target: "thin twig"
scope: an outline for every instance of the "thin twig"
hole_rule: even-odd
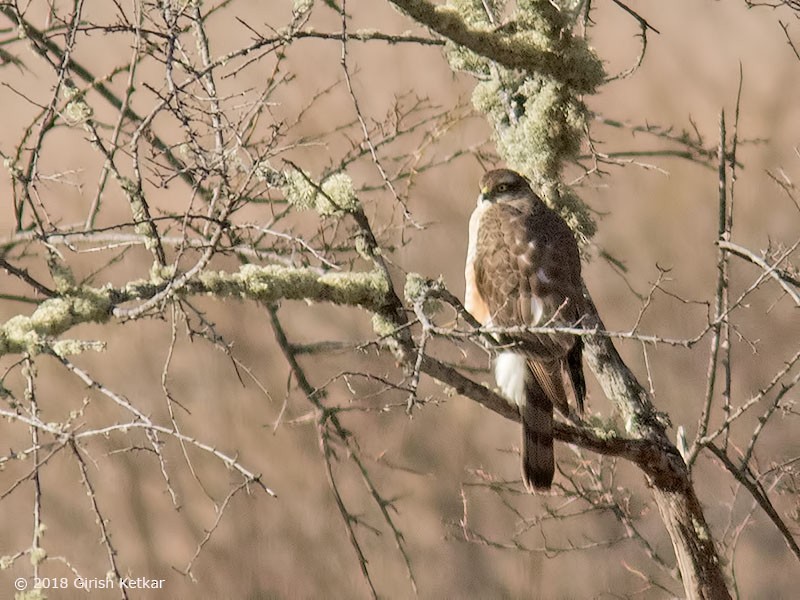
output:
[[[737,468],[725,452],[714,444],[705,445],[720,461],[725,468],[737,481],[743,485],[757,502],[773,523],[780,533],[789,548],[799,561],[800,559],[800,548],[786,524],[777,512],[766,494],[758,483],[752,479],[749,471],[746,467],[742,469]]]

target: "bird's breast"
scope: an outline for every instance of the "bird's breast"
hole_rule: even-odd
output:
[[[491,205],[487,202],[480,202],[471,215],[469,223],[469,235],[467,256],[465,270],[465,309],[482,324],[489,324],[491,317],[488,307],[478,290],[476,281],[475,266],[477,255],[478,234],[480,227],[481,220],[486,210]]]

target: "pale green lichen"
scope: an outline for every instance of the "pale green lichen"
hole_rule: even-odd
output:
[[[9,352],[36,351],[37,342],[39,341],[39,336],[33,328],[30,317],[22,315],[17,315],[6,322],[0,332],[2,336],[2,347],[5,353]]]
[[[621,431],[619,431],[618,423],[612,419],[604,419],[600,416],[595,414],[593,415],[586,415],[584,418],[587,426],[591,428],[594,434],[599,438],[607,440],[612,440],[624,437]]]
[[[281,189],[287,201],[298,209],[305,210],[313,208],[316,200],[317,190],[311,182],[308,176],[296,170],[291,170],[284,172],[284,180]]]
[[[83,287],[75,290],[68,296],[64,298],[70,302],[72,312],[74,319],[73,323],[104,322],[110,317],[111,312],[110,287],[100,288]]]
[[[701,523],[693,516],[692,519],[692,524],[696,535],[699,540],[704,541],[709,541],[710,539],[709,533],[707,527]]]
[[[147,298],[151,297],[163,287],[163,281],[156,280],[152,279],[141,279],[128,282],[125,285],[120,291],[123,297],[132,299],[139,298]]]
[[[484,28],[488,30],[491,26],[482,0],[450,0],[442,10],[451,10],[467,24],[474,28]],[[501,8],[502,3],[495,0],[487,0],[487,4],[490,9],[495,11]]]
[[[589,208],[572,189],[563,184],[559,183],[555,187],[552,193],[547,196],[551,204],[558,211],[578,237],[578,241],[584,249],[597,230],[596,223]]]
[[[515,70],[530,76],[541,75],[564,83],[576,94],[592,93],[604,79],[603,65],[583,39],[572,35],[575,13],[568,11],[562,11],[549,0],[531,0],[517,2],[515,10],[509,16],[499,9],[490,7],[494,19],[488,19],[483,0],[450,0],[447,6],[437,6],[432,12],[420,9],[419,17],[433,28],[457,43],[448,45],[446,53],[454,68],[460,68],[460,64],[474,64],[477,59],[464,56],[463,52],[472,52],[488,66],[492,57],[496,60],[498,68]],[[486,65],[479,68],[485,74]]]
[[[357,233],[354,246],[355,250],[360,257],[367,261],[372,261],[374,257],[373,254],[377,248],[370,244],[363,233]]]
[[[4,168],[7,169],[12,180],[21,180],[23,176],[23,171],[19,167],[15,161],[10,157],[6,157],[3,161]]]
[[[56,341],[50,344],[50,348],[55,355],[62,357],[79,354],[89,350],[97,352],[103,352],[106,348],[106,344],[100,341],[82,340],[66,339]]]
[[[238,273],[231,274],[211,271],[203,272],[198,278],[204,291],[220,296],[229,296],[236,295],[269,303],[284,299],[289,300],[305,300],[327,302],[343,305],[359,305],[372,310],[380,310],[386,303],[390,285],[379,271],[359,272],[332,272],[320,275],[311,269],[285,267],[276,265],[260,266],[251,264],[242,266]]]
[[[56,433],[67,433],[70,426],[66,423],[58,422],[46,422],[46,428],[51,432]]]
[[[314,0],[294,0],[293,11],[296,15],[302,15],[309,11],[313,8]]]
[[[352,180],[346,173],[337,173],[324,180],[321,187],[323,194],[317,195],[316,208],[317,212],[323,216],[330,216],[347,212],[353,212],[358,209],[358,205]]]
[[[584,121],[580,118],[581,108],[576,100],[564,88],[563,84],[551,80],[527,78],[515,91],[511,102],[517,101],[521,106],[512,108],[517,114],[510,118],[508,114],[495,112],[489,116],[498,123],[497,134],[498,149],[510,166],[525,173],[532,173],[544,180],[556,180],[560,174],[563,163],[579,153]]]
[[[287,201],[298,209],[303,210],[313,209],[324,217],[336,216],[356,211],[359,206],[351,178],[346,173],[337,173],[327,177],[318,187],[314,184],[308,174],[296,170],[284,171],[282,178],[281,189]]]
[[[427,278],[417,273],[411,272],[407,274],[404,287],[404,295],[407,303],[412,304],[416,303],[423,295],[427,293],[428,289]]]
[[[48,264],[49,270],[57,291],[62,294],[67,293],[76,286],[75,278],[70,268],[59,259],[55,254],[51,254],[48,258]]]
[[[441,307],[441,303],[434,299],[427,297],[432,287],[438,285],[443,287],[443,282],[441,278],[438,282],[433,282],[419,274],[412,272],[407,274],[404,287],[404,296],[408,304],[416,305],[419,300],[423,300],[422,309],[425,314],[432,314],[438,311]]]
[[[12,556],[5,555],[0,557],[0,570],[6,570],[13,566],[14,560]]]
[[[195,7],[200,7],[204,4],[202,0],[169,0],[168,3],[172,10],[181,13],[188,8]]]
[[[61,114],[68,125],[73,126],[83,123],[92,117],[93,113],[93,109],[83,100],[77,100],[68,103]]]
[[[570,25],[559,10],[548,1],[544,2],[537,0],[529,1],[519,0],[515,17],[515,39],[526,42],[546,51],[555,53],[560,52],[570,46],[563,43],[563,32],[570,32]],[[577,42],[582,46],[583,42]]]
[[[389,292],[389,284],[383,274],[377,270],[368,272],[331,272],[320,277],[319,282],[330,294],[329,301],[341,304],[356,304],[375,309],[385,306]]]
[[[275,302],[281,300],[305,300],[363,307],[373,312],[385,310],[391,286],[381,271],[351,272],[330,272],[322,274],[315,270],[274,265],[262,266],[249,264],[234,273],[204,271],[174,292],[178,295],[204,293],[219,297],[235,296],[266,302]],[[62,356],[88,350],[103,350],[102,342],[53,339],[77,324],[93,322],[103,323],[110,318],[115,303],[152,297],[163,290],[165,284],[147,280],[129,282],[122,290],[115,290],[109,286],[98,288],[79,287],[62,296],[43,301],[30,316],[18,315],[0,325],[0,354],[28,352],[34,354],[49,351]]]
[[[592,215],[576,194],[559,182],[564,164],[577,158],[587,124],[587,111],[579,96],[594,89],[603,79],[602,65],[583,39],[571,35],[574,13],[560,10],[548,0],[519,0],[513,13],[501,22],[491,23],[487,16],[483,0],[450,0],[449,5],[459,12],[467,25],[479,30],[490,30],[493,36],[525,52],[532,48],[541,53],[538,62],[523,69],[508,69],[462,46],[448,45],[447,56],[453,69],[470,72],[480,80],[472,95],[473,106],[492,123],[498,152],[509,167],[528,176],[543,199],[561,213],[584,244],[597,230]],[[493,6],[495,16],[502,14],[498,6]]]
[[[269,161],[265,159],[263,159],[254,163],[252,167],[252,171],[255,178],[259,181],[272,184],[280,172],[273,168]]]
[[[30,560],[31,564],[35,566],[40,564],[46,559],[47,553],[45,549],[41,547],[35,547],[30,549]]]
[[[107,289],[79,288],[60,298],[53,298],[42,302],[30,316],[19,315],[12,318],[0,327],[0,354],[11,352],[25,352],[38,353],[48,348],[47,339],[58,335],[79,323],[96,322],[104,322],[109,318],[111,306],[110,295]]]
[[[175,153],[188,162],[196,158],[194,151],[190,145],[186,142],[182,142],[176,146]]]
[[[397,329],[396,323],[382,314],[376,313],[372,317],[372,324],[373,330],[380,338],[388,338],[394,335]]]
[[[559,210],[567,208],[578,212],[574,224],[582,235],[588,239],[594,232],[594,225],[589,212],[574,194],[558,182],[564,163],[575,158],[579,152],[585,124],[586,111],[584,106],[558,82],[538,77],[522,79],[506,71],[499,78],[479,83],[473,93],[473,102],[477,110],[485,113],[494,126],[498,151],[509,167],[528,175],[542,196]]]
[[[122,176],[119,180],[121,186],[127,197],[129,202],[134,223],[134,231],[145,238],[144,243],[145,247],[149,250],[153,250],[157,245],[156,232],[154,226],[148,218],[147,212],[141,188],[134,181]]]
[[[61,88],[61,93],[63,98],[68,101],[72,100],[80,95],[80,91],[74,84],[74,83],[70,78],[65,79]]]
[[[150,268],[150,281],[154,283],[159,284],[174,278],[176,274],[176,265],[172,264],[168,265],[161,265],[155,261]]]
[[[92,108],[84,101],[84,96],[77,87],[67,81],[62,88],[62,94],[67,103],[61,114],[67,124],[71,126],[83,123],[91,117],[93,113]]]
[[[445,48],[445,53],[448,61],[454,70],[470,72],[477,75],[490,76],[490,61],[479,54],[467,48],[448,41]],[[461,19],[472,28],[476,30],[490,31],[492,27],[480,0],[450,0],[446,6],[440,7],[441,12],[448,10],[453,11],[455,17]]]

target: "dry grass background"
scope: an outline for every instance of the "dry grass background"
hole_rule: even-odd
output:
[[[114,453],[130,444],[118,434],[92,446],[90,469],[124,569],[133,575],[167,579],[166,591],[142,598],[362,597],[367,594],[329,489],[313,426],[291,421],[311,412],[308,404],[292,386],[282,424],[273,428],[287,394],[288,368],[274,342],[265,310],[251,303],[205,299],[199,302],[242,360],[268,386],[269,399],[248,381],[242,386],[227,356],[203,342],[179,337],[169,377],[170,390],[191,414],[182,417],[186,432],[236,456],[279,494],[275,500],[256,490],[235,497],[194,566],[197,584],[180,574],[216,517],[215,504],[222,501],[236,478],[218,464],[190,451],[202,485],[190,473],[177,446],[165,449],[181,508],[174,509],[155,461],[145,450]],[[459,539],[463,482],[477,482],[476,471],[517,478],[517,425],[424,381],[424,391],[439,400],[407,418],[402,410],[346,414],[345,423],[357,436],[383,494],[396,500],[398,524],[405,535],[422,597],[469,598],[669,597],[665,590],[647,590],[635,571],[652,569],[640,546],[628,541],[612,548],[550,555],[496,549]],[[651,35],[644,64],[632,77],[609,84],[587,104],[607,118],[688,129],[693,121],[710,149],[716,145],[720,109],[732,116],[741,67],[744,74],[739,136],[765,142],[740,146],[733,239],[757,251],[772,241],[793,241],[800,230],[800,214],[764,171],[782,169],[800,183],[800,62],[787,45],[777,19],[786,19],[800,44],[800,21],[771,9],[748,10],[743,1],[649,0],[633,4],[662,33]],[[717,172],[678,158],[641,158],[660,170],[629,166],[582,185],[580,195],[600,216],[596,244],[625,261],[632,288],[644,294],[662,266],[670,269],[668,289],[682,297],[711,300],[715,286]],[[429,225],[391,256],[398,269],[443,278],[452,291],[462,295],[466,224],[484,166],[467,156],[418,176],[408,201],[415,218]],[[351,64],[357,66],[356,91],[366,114],[381,121],[398,95],[411,92],[447,109],[469,98],[473,81],[452,74],[438,49],[377,44],[351,45]],[[108,341],[104,354],[78,356],[75,361],[155,418],[167,416],[160,380],[171,332],[167,322],[148,320],[122,325],[78,327],[69,336]],[[45,546],[50,556],[66,556],[85,577],[103,577],[109,564],[73,460],[62,452],[43,469]],[[741,313],[741,332],[760,343],[757,355],[742,343],[734,347],[734,395],[741,400],[756,392],[797,348],[800,332],[798,312],[783,301],[767,312],[779,294],[773,289],[756,295]],[[796,594],[800,568],[766,518],[758,511],[738,543],[735,559],[742,598],[788,598]],[[660,346],[647,349],[657,406],[693,434],[705,383],[708,343],[689,350]],[[44,156],[44,172],[74,169],[85,190],[54,184],[41,189],[64,224],[83,219],[101,164],[89,145],[73,135],[53,136]],[[290,118],[314,91],[341,80],[338,43],[311,40],[294,44],[287,56],[298,78],[283,89],[273,114]],[[280,311],[292,341],[361,340],[371,337],[370,317],[356,310],[285,302]],[[116,409],[48,360],[39,360],[38,398],[47,419],[57,420],[91,396],[86,425],[118,420]],[[32,71],[2,70],[0,150],[10,152],[33,112],[10,88],[47,99],[52,73],[30,56]],[[593,44],[611,74],[629,67],[638,53],[636,22],[609,2],[595,2]],[[209,22],[213,50],[222,54],[250,35],[235,16],[256,27],[285,23],[290,2],[234,2]],[[633,324],[641,303],[603,259],[596,258],[585,265],[585,277],[609,329],[624,330]],[[388,531],[376,536],[363,530],[360,536],[381,596],[399,598],[412,596],[401,560]],[[643,330],[671,337],[692,336],[705,324],[706,309],[659,296],[643,323]],[[26,483],[1,501],[0,556],[30,546],[32,487]],[[716,535],[727,526],[732,482],[711,460],[701,460],[695,478]],[[508,541],[521,524],[488,493],[469,487],[471,525],[493,540]],[[587,515],[566,523],[546,525],[548,545],[614,538],[621,529],[611,517]],[[303,361],[317,385],[343,369],[393,373],[393,361],[373,355],[343,354]],[[638,488],[633,505],[657,551],[668,557],[672,551],[639,474],[622,464],[617,485]],[[297,131],[314,135],[353,118],[349,97],[342,85],[305,116]],[[348,2],[353,28],[374,28],[397,33],[413,28],[410,21],[380,1]],[[127,59],[131,50],[112,36],[93,36],[80,44],[76,56],[100,74]],[[647,135],[597,126],[593,132],[603,151],[675,149]],[[337,469],[341,488],[354,513],[385,530],[356,473],[347,466]],[[487,139],[488,126],[474,116],[445,133],[433,151],[442,155]],[[799,454],[798,434],[775,421],[758,456],[764,463]],[[106,276],[116,285],[147,272],[151,256],[140,248],[129,252]],[[344,148],[343,144],[295,150],[292,157],[313,173]],[[0,234],[11,235],[13,224],[8,173],[1,174]],[[25,448],[27,432],[20,425],[0,423],[3,452]],[[258,85],[264,72],[254,68],[221,83],[227,92]],[[0,494],[31,470],[30,462],[19,462],[0,471]],[[30,574],[25,559],[0,574],[0,597],[11,597],[12,578]],[[640,378],[647,377],[640,344],[618,344]],[[513,503],[528,518],[543,513],[545,501],[526,495]],[[164,206],[182,207],[187,193],[178,186],[156,193]],[[337,15],[321,7],[312,21],[319,30],[338,31]],[[589,375],[591,410],[607,416],[612,410]],[[734,262],[735,294],[757,275],[752,267]],[[372,396],[378,386],[358,383],[358,396],[377,407],[386,399]],[[1,320],[30,311],[27,305],[0,302]],[[69,256],[78,274],[92,272],[93,255]],[[71,592],[49,597],[115,597],[105,592]],[[344,405],[352,400],[345,388],[335,388],[330,400]],[[49,561],[44,575],[69,575],[62,563]],[[733,509],[737,519],[749,509],[750,501],[740,494]],[[266,221],[268,208],[255,205],[245,218]],[[781,496],[777,504],[784,513],[797,506],[797,498]],[[0,284],[9,293],[25,289],[5,274]],[[352,177],[375,181],[376,174],[363,164]],[[534,547],[544,543],[536,529],[521,538]],[[48,279],[42,263],[30,263],[31,272]],[[215,268],[236,269],[233,260],[219,260]],[[0,367],[10,367],[15,357],[3,357]],[[96,15],[110,8],[91,3]]]

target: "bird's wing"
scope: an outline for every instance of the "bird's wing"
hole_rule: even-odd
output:
[[[580,316],[579,301],[581,294],[580,258],[577,245],[567,225],[551,210],[542,205],[500,203],[490,206],[483,214],[478,228],[474,270],[476,287],[490,314],[492,324],[500,327],[557,325],[574,324]],[[555,345],[549,353],[566,354],[574,343],[574,336],[550,334],[550,342],[541,342]]]
[[[560,217],[542,204],[526,202],[493,204],[486,209],[480,220],[474,262],[475,287],[489,314],[492,324],[497,327],[573,325],[580,316],[581,281],[579,252],[572,233]],[[554,332],[545,334],[515,333],[509,337],[520,344],[520,352],[528,356],[530,372],[547,398],[565,414],[569,413],[564,377],[570,353],[575,351],[576,339],[574,335]],[[573,383],[569,389],[577,405],[582,404],[582,391]]]

